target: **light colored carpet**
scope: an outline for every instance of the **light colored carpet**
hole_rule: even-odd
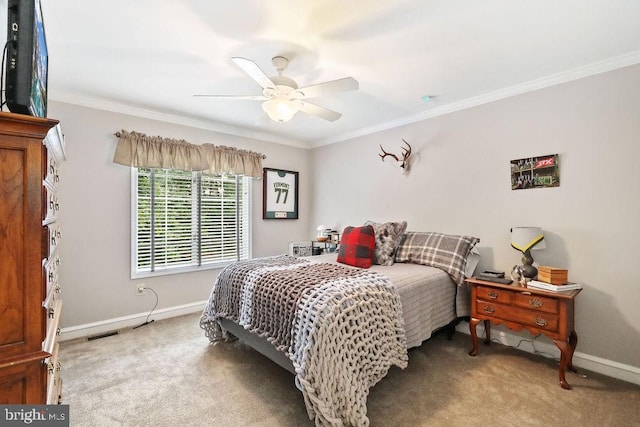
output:
[[[199,314],[153,322],[141,328],[124,330],[118,335],[93,341],[79,340],[62,343],[60,351],[63,364],[63,402],[70,405],[70,426],[314,426],[307,416],[302,395],[295,387],[292,375],[241,342],[210,344],[198,324]],[[409,353],[409,367],[404,370],[393,368],[387,377],[372,389],[368,401],[368,415],[372,426],[640,426],[640,387],[593,373],[567,374],[567,379],[574,389],[570,391],[560,389],[557,380],[557,362],[496,344],[481,347],[478,357],[467,356],[471,345],[469,335],[457,333],[452,342],[439,334]]]

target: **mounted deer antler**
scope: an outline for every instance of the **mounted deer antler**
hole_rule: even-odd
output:
[[[411,154],[411,148],[410,144],[406,142],[403,138],[402,141],[406,144],[408,148],[403,147],[402,159],[399,159],[395,154],[386,152],[381,144],[380,147],[383,154],[379,154],[379,155],[384,163],[385,157],[390,156],[398,162],[401,168],[408,169],[408,161]]]

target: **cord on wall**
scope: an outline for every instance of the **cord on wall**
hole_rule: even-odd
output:
[[[155,304],[146,317],[145,321],[141,324],[134,327],[131,329],[136,329],[140,327],[144,326],[150,323],[154,322],[154,320],[149,320],[149,318],[154,310],[155,310],[158,304],[158,299],[159,301],[158,295],[155,290],[149,287],[143,287],[142,290],[148,290],[152,292],[155,296]]]

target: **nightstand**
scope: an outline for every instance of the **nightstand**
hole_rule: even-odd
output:
[[[525,329],[534,335],[542,334],[552,339],[561,352],[559,375],[559,381],[562,388],[571,389],[565,378],[566,369],[576,372],[572,364],[572,359],[577,343],[577,335],[574,329],[574,302],[581,289],[565,292],[551,292],[514,285],[506,285],[470,278],[465,281],[471,285],[471,309],[470,330],[473,343],[473,348],[468,355],[474,356],[478,355],[478,340],[476,328],[480,321],[484,321],[486,334],[485,344],[490,344],[490,323],[503,324],[511,330],[519,331]]]

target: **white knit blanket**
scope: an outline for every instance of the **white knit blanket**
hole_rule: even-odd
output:
[[[394,286],[381,274],[366,270],[328,263],[315,263],[287,256],[278,256],[239,262],[224,269],[217,279],[200,322],[211,341],[225,339],[225,334],[216,320],[224,317],[235,321],[250,331],[265,337],[292,360],[296,373],[296,384],[302,391],[309,416],[318,425],[343,426],[368,426],[366,402],[370,388],[386,375],[390,366],[395,365],[405,369],[408,360],[400,299]]]

